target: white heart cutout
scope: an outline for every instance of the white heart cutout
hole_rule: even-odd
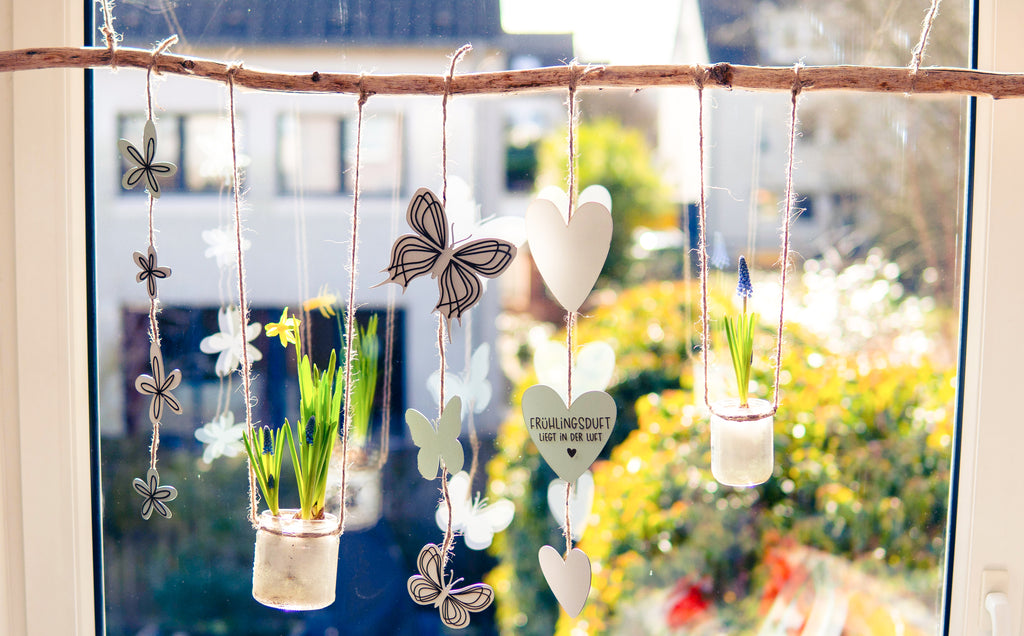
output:
[[[612,217],[609,209],[603,202],[594,200],[581,202],[568,221],[568,203],[564,196],[558,197],[544,191],[529,207],[526,213],[526,233],[532,257],[548,288],[560,304],[568,311],[577,311],[594,287],[606,260],[612,236]]]
[[[577,548],[573,548],[564,560],[559,552],[551,546],[545,545],[539,549],[538,557],[542,572],[556,599],[569,616],[577,617],[585,605],[591,586],[591,564],[586,554]]]
[[[573,487],[569,499],[569,518],[571,525],[572,537],[574,541],[579,541],[582,537],[593,507],[595,492],[593,476],[589,470],[582,474]],[[549,509],[554,518],[564,530],[566,518],[566,481],[559,479],[550,481],[547,494]]]
[[[601,391],[591,391],[578,396],[569,408],[555,390],[545,385],[534,385],[525,391],[522,400],[522,410],[528,431],[543,458],[561,479],[567,482],[574,482],[589,468],[606,444],[614,427],[618,411],[612,397]]]

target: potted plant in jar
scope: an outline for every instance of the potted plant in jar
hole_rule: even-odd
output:
[[[753,292],[748,266],[744,257],[739,256],[737,294],[742,300],[742,313],[724,318],[724,327],[737,384],[738,397],[715,402],[711,406],[711,422],[712,473],[717,481],[725,485],[743,487],[761,484],[771,476],[774,464],[773,434],[774,430],[773,404],[763,399],[749,398],[748,394],[753,358],[753,341],[758,315],[748,311],[747,303]]]
[[[332,483],[328,490],[340,489],[341,460],[348,461],[345,506],[345,529],[357,531],[374,526],[382,515],[382,473],[380,457],[382,450],[374,451],[369,448],[370,426],[377,385],[380,354],[380,341],[378,335],[378,316],[373,314],[365,327],[357,327],[353,334],[353,344],[354,356],[351,381],[351,414],[348,424],[348,448],[346,457],[337,441],[332,464]]]
[[[337,516],[326,511],[326,489],[331,455],[339,428],[343,390],[342,374],[338,372],[336,351],[332,350],[327,368],[322,371],[301,353],[300,321],[289,315],[286,307],[279,322],[266,325],[266,335],[279,337],[283,346],[295,345],[300,398],[299,429],[294,436],[287,418],[276,434],[266,426],[250,437],[248,431],[243,438],[248,456],[268,509],[259,516],[253,568],[253,597],[264,605],[287,610],[310,610],[324,608],[334,602],[340,530]],[[296,479],[300,504],[298,509],[279,509],[280,469],[285,445],[289,450]]]

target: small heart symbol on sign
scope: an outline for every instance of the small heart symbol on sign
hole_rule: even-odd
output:
[[[568,408],[555,390],[546,385],[535,385],[526,390],[522,399],[522,410],[529,433],[542,456],[559,477],[568,482],[573,482],[589,468],[606,444],[614,426],[617,414],[615,402],[607,393],[600,391],[591,391],[578,396]]]
[[[532,202],[526,213],[526,231],[531,255],[548,288],[560,304],[569,311],[575,312],[591,292],[604,265],[611,242],[613,226],[609,200],[587,200],[586,191],[582,193],[576,209],[570,216],[568,208],[568,196],[563,192],[555,188],[551,190],[546,189]]]
[[[543,575],[561,607],[572,617],[576,617],[582,610],[588,597],[591,585],[591,564],[586,554],[577,548],[572,549],[564,560],[559,552],[551,546],[546,545],[539,549],[538,556]]]

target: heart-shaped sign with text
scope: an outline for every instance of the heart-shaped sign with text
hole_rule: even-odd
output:
[[[570,217],[568,207],[568,196],[557,188],[543,190],[526,211],[526,233],[531,255],[548,288],[560,304],[568,311],[576,312],[593,289],[606,260],[611,241],[613,224],[607,191],[601,196],[589,188],[582,193],[577,207]]]
[[[543,575],[561,607],[572,617],[576,617],[582,610],[586,602],[591,585],[591,564],[586,554],[577,548],[572,549],[564,560],[559,552],[551,546],[545,545],[540,550],[538,556]]]
[[[555,390],[545,385],[535,385],[526,390],[522,399],[522,410],[529,433],[542,456],[560,478],[568,482],[574,482],[589,468],[606,444],[616,422],[617,410],[613,398],[603,391],[591,391],[578,396],[568,408]]]

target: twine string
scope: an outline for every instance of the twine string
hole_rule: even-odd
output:
[[[566,550],[566,559],[572,550],[573,546],[570,509],[571,495],[573,487],[573,482],[567,482],[565,492],[565,528]]]
[[[709,399],[708,370],[709,333],[707,267],[708,263],[707,242],[707,216],[704,147],[703,108],[704,72],[695,72],[694,81],[697,88],[698,104],[698,134],[700,194],[698,210],[698,246],[700,266],[701,306],[701,352],[704,376],[704,403],[712,414],[725,420],[741,422],[758,420],[776,414],[780,403],[780,386],[784,324],[784,313],[790,249],[790,231],[793,203],[793,177],[795,146],[797,130],[797,107],[803,83],[800,77],[800,64],[794,65],[794,78],[791,90],[791,102],[787,165],[786,170],[786,188],[782,214],[782,241],[780,261],[781,275],[780,306],[776,340],[773,399],[770,411],[739,415],[723,414],[715,410]]]
[[[256,439],[252,416],[251,366],[247,350],[246,331],[249,320],[249,308],[246,297],[245,271],[241,216],[241,188],[237,154],[237,129],[235,99],[235,73],[240,68],[240,64],[233,64],[230,68],[228,75],[229,118],[230,122],[232,170],[233,212],[236,244],[237,280],[240,328],[239,336],[242,340],[241,353],[241,370],[245,408],[245,423],[251,439]],[[259,527],[257,512],[257,491],[254,470],[247,454],[249,490],[249,519],[254,528]]]
[[[392,403],[393,357],[395,330],[396,302],[395,285],[388,285],[385,324],[385,337],[384,356],[385,360],[384,375],[384,383],[382,399],[382,413],[381,448],[377,466],[382,469],[386,463],[389,451]],[[398,220],[399,200],[401,185],[401,167],[400,162],[395,162],[395,171],[392,189],[392,209],[389,245],[393,243],[398,233]]]
[[[112,70],[117,71],[117,43],[120,41],[121,37],[115,30],[113,26],[113,8],[110,0],[101,0],[101,11],[103,15],[103,24],[99,29],[103,37],[105,45],[110,54],[110,63]]]
[[[912,56],[910,64],[910,74],[915,82],[928,42],[933,24],[938,12],[941,0],[932,0],[923,23],[920,39],[912,51]]]
[[[476,406],[475,401],[467,404],[467,420],[471,450],[471,460],[469,474],[470,491],[478,470],[481,444],[475,424],[475,416]],[[473,334],[473,323],[471,312],[467,317],[465,331],[465,372],[467,379],[472,372]]]
[[[344,374],[344,386],[342,434],[342,464],[340,498],[340,507],[338,525],[339,532],[344,533],[344,527],[346,504],[349,427],[352,414],[352,368],[355,357],[354,347],[355,315],[356,311],[355,298],[355,290],[357,281],[359,213],[362,135],[365,104],[370,96],[366,91],[360,93],[357,103],[357,124],[355,146],[354,188],[350,232],[350,254],[348,266],[349,276],[349,286],[346,313],[346,356]]]
[[[444,90],[442,98],[442,127],[441,134],[442,156],[442,208],[447,205],[447,185],[447,106],[450,95],[452,80],[456,66],[461,57],[472,49],[471,44],[465,44],[455,52],[451,59],[448,71],[444,78]],[[446,528],[441,553],[441,573],[442,579],[454,538],[452,508],[448,488],[448,470],[443,458],[441,462],[442,500],[448,511]],[[439,420],[442,415],[445,405],[445,374],[446,370],[445,321],[443,314],[438,313],[437,342],[439,358]]]
[[[585,71],[574,58],[569,64],[569,79],[567,105],[568,111],[568,197],[567,225],[570,222],[576,205],[577,189],[577,163],[576,130],[578,122],[577,101],[577,88],[579,80]],[[567,390],[566,397],[568,407],[572,405],[572,391],[574,346],[573,341],[576,316],[575,311],[567,311],[566,318],[567,381]]]

